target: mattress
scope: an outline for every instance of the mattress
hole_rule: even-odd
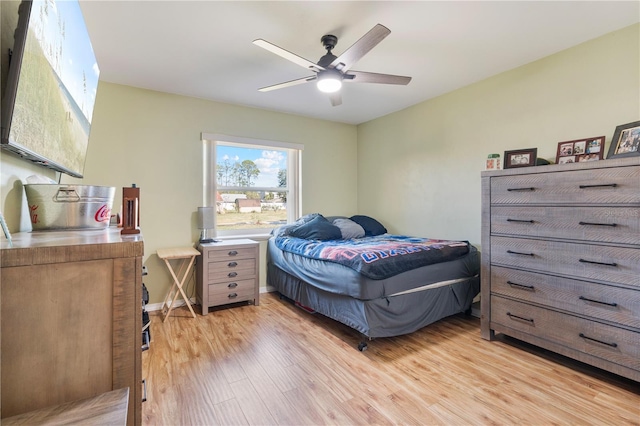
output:
[[[480,264],[479,253],[475,247],[469,246],[469,252],[456,259],[414,268],[384,279],[374,279],[366,277],[355,270],[342,264],[320,260],[281,250],[276,246],[275,238],[271,238],[268,242],[267,250],[268,262],[274,265],[280,270],[305,282],[327,293],[345,296],[361,300],[372,300],[409,292],[417,288],[443,282],[451,284],[473,278],[479,275]]]

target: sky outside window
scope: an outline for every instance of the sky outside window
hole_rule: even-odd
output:
[[[278,171],[282,169],[286,171],[287,163],[287,152],[280,150],[273,150],[246,148],[218,144],[217,149],[217,163],[221,164],[227,159],[232,165],[236,162],[242,163],[245,159],[253,161],[260,171],[252,186],[257,187],[279,187],[278,175]]]

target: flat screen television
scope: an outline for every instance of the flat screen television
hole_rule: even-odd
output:
[[[99,70],[85,23],[78,1],[32,0],[23,0],[18,9],[19,17],[14,39],[0,121],[1,125],[1,147],[35,163],[75,177],[83,177],[85,160],[99,76]]]

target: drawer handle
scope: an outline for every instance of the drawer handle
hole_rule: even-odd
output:
[[[616,183],[612,183],[610,184],[602,184],[584,185],[579,185],[579,188],[582,189],[592,188],[605,187],[617,187],[617,185]]]
[[[508,188],[507,191],[535,191],[535,188],[533,187],[527,187],[523,188]]]
[[[237,262],[229,262],[228,265],[228,267],[236,267],[238,265]]]
[[[229,251],[228,254],[230,256],[235,256],[239,253],[235,250],[231,250],[233,251]]]
[[[230,272],[228,275],[228,277],[232,278],[237,276],[238,275],[237,272]]]
[[[528,256],[534,256],[534,253],[528,253],[518,252],[510,250],[507,250],[507,253],[512,254]]]
[[[602,344],[615,348],[618,346],[617,343],[611,343],[603,341],[593,338],[589,337],[582,333],[579,333],[579,337]]]
[[[143,391],[142,402],[146,402],[147,400],[147,384],[146,379],[143,379],[142,382],[143,387]]]
[[[528,223],[534,223],[534,220],[528,220],[512,219],[508,218],[507,221],[507,222],[511,222]]]
[[[579,258],[579,262],[584,263],[595,264],[599,265],[610,266],[614,267],[618,266],[617,263],[613,262],[609,263],[605,262],[601,262],[586,260],[581,258],[580,260]]]
[[[234,282],[233,282],[229,284],[228,283],[228,288],[234,288],[238,286],[238,284]]]
[[[613,303],[600,301],[584,297],[585,296],[579,296],[579,299],[585,301],[601,304],[614,307],[617,307],[618,305],[617,303]]]
[[[512,314],[509,312],[506,313],[506,314],[510,319],[514,319],[530,323],[530,324],[534,324],[534,320],[532,319],[522,317]]]
[[[512,282],[511,281],[507,281],[507,284],[513,287],[514,286],[518,288],[534,291],[534,286],[521,284]]]
[[[580,225],[600,226],[606,226],[615,227],[618,225],[615,223],[598,223],[586,222],[580,221],[579,224]]]
[[[236,293],[230,293],[228,296],[228,298],[233,299],[231,298],[235,298],[239,295]]]

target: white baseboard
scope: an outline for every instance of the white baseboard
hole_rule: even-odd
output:
[[[156,303],[152,304],[148,304],[144,306],[147,312],[160,311],[162,308],[163,303]],[[265,287],[260,287],[260,294],[274,292],[277,290],[271,286]],[[182,299],[180,299],[175,301],[175,307],[183,306],[187,303]],[[190,299],[191,305],[196,303],[195,297]]]

